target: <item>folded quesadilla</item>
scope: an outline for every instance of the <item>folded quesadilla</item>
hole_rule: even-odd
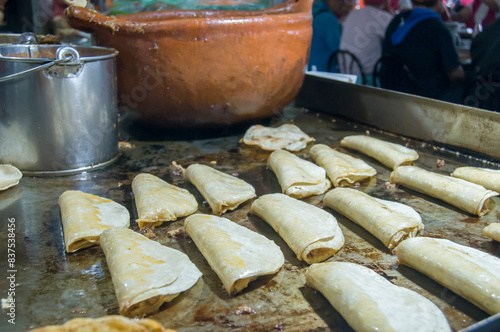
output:
[[[347,136],[342,139],[340,143],[341,146],[356,150],[377,160],[386,166],[393,169],[403,165],[411,165],[412,162],[418,159],[418,154],[415,150],[407,148],[401,145],[384,141],[373,137],[361,135],[354,135],[350,136]]]
[[[456,207],[475,215],[482,216],[488,212],[489,198],[499,195],[498,193],[487,189],[479,185],[457,178],[430,172],[420,168],[412,166],[403,166],[398,168],[391,173],[391,182],[402,185],[411,189],[442,200]]]
[[[337,151],[326,145],[318,144],[310,148],[310,154],[317,164],[326,170],[327,175],[335,187],[344,186],[351,186],[356,183],[375,176],[377,171],[362,160]]]
[[[191,288],[198,280],[202,274],[184,253],[163,245],[129,229],[109,228],[101,234],[100,240],[112,278],[120,310],[121,315],[132,317],[142,316],[156,312],[163,303],[171,301],[181,293]]]
[[[312,138],[303,132],[300,128],[293,124],[284,124],[277,128],[265,127],[261,125],[255,125],[250,127],[240,141],[248,145],[258,145],[263,149],[273,151],[273,150],[284,149],[291,151],[298,151],[304,149],[310,141],[314,141],[314,138]]]
[[[498,223],[494,223],[490,224],[483,229],[483,235],[487,236],[495,240],[500,242],[500,223],[496,222]]]
[[[227,174],[205,165],[197,164],[193,164],[188,167],[184,173],[184,179],[192,183],[199,191],[209,204],[214,214],[220,215],[229,210],[234,210],[242,203],[256,196],[254,187],[248,183],[234,176]]]
[[[17,185],[22,177],[22,172],[21,174],[20,170],[13,166],[8,164],[4,164],[0,165],[0,190],[4,190],[14,186]]]
[[[166,329],[157,321],[150,319],[132,319],[117,315],[111,315],[97,318],[74,318],[61,325],[53,325],[35,329],[29,331],[34,332],[119,332],[117,331],[124,332],[175,332],[174,330]]]
[[[320,195],[327,191],[331,186],[331,182],[326,177],[326,171],[313,163],[302,159],[291,153],[284,150],[276,150],[268,157],[268,166],[275,174],[281,186],[283,193],[295,198],[302,198],[314,195]]]
[[[99,237],[102,232],[110,227],[115,227],[128,228],[130,223],[130,216],[128,210],[123,206],[111,200],[80,191],[68,190],[63,193],[59,198],[58,203],[60,207],[64,238],[65,248],[66,252],[72,252],[95,245],[99,245]]]
[[[143,173],[136,176],[132,182],[132,190],[134,194],[138,217],[137,222],[140,228],[149,228],[161,225],[164,221],[172,221],[185,216],[192,214],[198,210],[198,204],[195,197],[187,190],[171,184],[153,175]]]
[[[416,236],[424,227],[420,215],[412,208],[406,205],[399,203],[380,199],[372,197],[361,191],[349,188],[335,188],[326,194],[324,198],[324,204],[329,207],[344,215],[367,230],[373,235],[383,242],[388,249],[393,249],[402,241],[407,238]]]
[[[329,213],[315,206],[290,197],[286,195],[277,193],[265,195],[260,197],[252,204],[250,212],[257,215],[274,228],[276,232],[280,235],[294,252],[299,260],[303,260],[310,264],[323,261],[334,255],[344,245],[344,236],[335,218]]]
[[[496,170],[483,168],[469,167],[459,167],[454,170],[451,176],[463,179],[464,180],[478,184],[488,189],[493,191],[500,192],[500,170]]]
[[[455,243],[449,240],[424,237],[419,237],[406,240],[396,247],[395,251],[400,263],[411,267],[423,273],[449,289],[463,297],[481,309],[492,315],[500,312],[500,259],[483,251]]]
[[[284,257],[280,249],[274,242],[259,234],[235,223],[228,219],[211,215],[196,214],[186,218],[184,225],[185,231],[192,239],[211,267],[218,276],[229,294],[235,294],[247,287],[249,282],[261,276],[275,274],[280,270],[284,263]]]
[[[415,331],[430,332],[452,331],[448,322],[442,311],[432,302],[414,291],[395,285],[369,268],[352,263],[342,262],[327,262],[312,265],[306,272],[306,283],[323,294],[332,305],[355,331]]]

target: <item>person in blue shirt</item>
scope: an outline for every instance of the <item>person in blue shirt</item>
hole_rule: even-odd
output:
[[[332,68],[328,68],[328,62],[330,57],[333,52],[339,49],[342,30],[339,20],[343,19],[354,7],[357,1],[353,0],[323,0],[315,3],[312,10],[313,18],[313,33],[308,66],[308,70],[324,71],[326,72],[335,71],[336,64],[332,63]]]

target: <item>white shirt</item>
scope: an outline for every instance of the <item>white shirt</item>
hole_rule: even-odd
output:
[[[342,33],[340,47],[341,50],[347,50],[354,54],[360,61],[363,67],[364,74],[372,74],[376,61],[381,57],[382,51],[382,44],[385,34],[386,29],[393,17],[390,13],[383,11],[372,6],[366,6],[363,8],[350,12],[342,24]],[[352,74],[360,75],[356,68]]]

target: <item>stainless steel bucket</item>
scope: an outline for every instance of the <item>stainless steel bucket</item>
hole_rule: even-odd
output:
[[[103,167],[113,162],[118,157],[117,114],[116,50],[102,47],[64,47],[60,45],[18,45],[0,45],[0,164],[8,163],[14,165],[28,175],[58,175],[71,174]]]

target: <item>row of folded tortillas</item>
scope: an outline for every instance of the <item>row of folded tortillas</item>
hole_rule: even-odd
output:
[[[299,260],[303,260],[310,264],[323,261],[334,255],[344,245],[344,236],[334,216],[320,208],[283,194],[276,193],[262,196],[253,202],[250,212],[257,215],[273,227],[276,232],[280,235],[294,252]]]
[[[324,144],[316,144],[310,148],[309,153],[318,165],[322,167],[326,172],[329,178],[335,187],[344,186],[351,186],[366,179],[373,178],[377,173],[375,169],[362,160],[340,152],[335,150]]]
[[[489,211],[488,205],[491,197],[499,195],[498,193],[484,188],[482,186],[459,178],[447,176],[431,172],[425,170],[414,166],[403,166],[395,169],[391,174],[391,183],[395,183],[442,200],[456,207],[475,215],[481,216],[485,214]]]
[[[306,283],[322,293],[332,305],[355,331],[419,331],[426,332],[433,331],[437,332],[452,331],[444,314],[434,303],[417,293],[403,287],[396,286],[369,268],[357,264],[345,262],[326,262],[311,265],[306,272]]]
[[[444,239],[418,237],[405,240],[396,247],[395,252],[400,263],[411,267],[423,273],[466,299],[483,310],[492,315],[500,313],[500,259],[485,252]]]
[[[373,137],[361,135],[345,136],[340,142],[340,146],[359,151],[377,160],[386,166],[392,169],[395,169],[403,165],[409,165],[419,157],[417,152],[401,145],[384,141]]]
[[[268,167],[274,172],[281,186],[283,193],[295,198],[302,198],[314,195],[319,195],[325,193],[331,186],[331,182],[326,176],[326,170],[309,161],[302,159],[290,152],[283,150],[275,150],[269,157],[267,163]]]
[[[116,296],[118,301],[121,315],[133,317],[146,315],[157,311],[163,303],[171,301],[181,293],[191,288],[198,280],[202,274],[190,260],[187,255],[175,249],[163,245],[129,229],[111,227],[102,232],[100,238],[100,244],[106,257],[106,261],[111,274]]]
[[[390,249],[394,248],[402,241],[409,237],[415,237],[424,227],[420,215],[412,208],[404,204],[380,199],[372,197],[365,193],[355,189],[347,188],[335,188],[326,194],[324,198],[324,204],[329,207],[344,215],[367,230],[373,235],[383,242],[386,247]]]
[[[274,242],[259,234],[226,218],[203,214],[195,214],[186,218],[184,224],[185,232],[189,235],[220,280],[229,294],[235,294],[248,286],[249,282],[261,276],[275,274],[280,270],[284,263],[284,256],[279,247]]]
[[[206,200],[210,206],[214,214],[220,215],[229,210],[234,210],[242,203],[256,196],[255,190],[253,186],[243,180],[236,177],[217,170],[209,166],[198,164],[192,164],[184,171],[184,179],[192,183],[198,190]]]

